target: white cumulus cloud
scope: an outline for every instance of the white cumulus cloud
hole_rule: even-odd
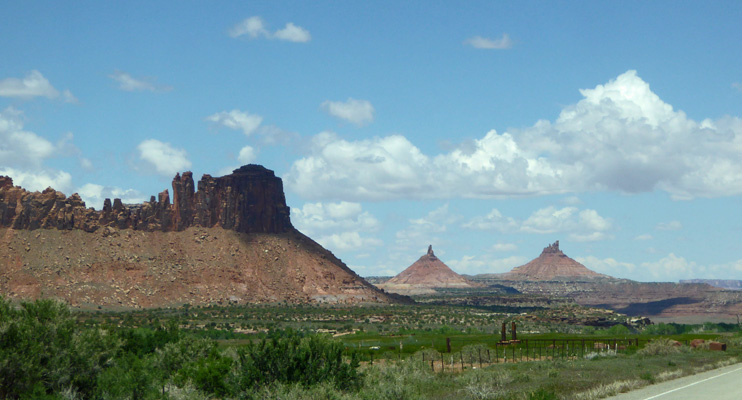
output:
[[[44,160],[54,155],[56,150],[55,145],[46,139],[32,132],[23,129],[23,113],[15,108],[10,107],[0,112],[0,166],[10,167],[31,168],[40,168]]]
[[[135,78],[123,71],[116,71],[112,74],[108,76],[119,84],[119,89],[132,92],[137,91],[164,92],[172,90],[171,86],[157,84],[155,78]]]
[[[655,228],[657,230],[666,231],[670,231],[681,230],[682,228],[682,224],[680,221],[675,220],[671,221],[658,223]]]
[[[318,237],[318,242],[334,251],[357,251],[380,246],[383,241],[368,235],[378,231],[381,227],[381,222],[368,212],[363,210],[361,204],[350,202],[338,202],[336,203],[306,203],[300,208],[292,208],[292,221],[299,230],[313,237]]]
[[[42,191],[49,187],[69,195],[72,187],[72,178],[70,174],[64,171],[45,169],[25,170],[0,166],[0,175],[12,177],[14,186],[20,186],[30,191]]]
[[[265,29],[265,25],[261,17],[254,16],[247,18],[232,27],[229,31],[229,37],[236,38],[240,36],[247,35],[252,38],[256,38],[262,36],[268,36],[269,32]]]
[[[487,38],[480,36],[475,36],[464,41],[464,43],[475,48],[480,49],[494,49],[499,50],[508,49],[513,46],[513,41],[507,33],[504,33],[501,38],[497,38],[493,39]]]
[[[503,232],[510,232],[517,229],[519,224],[513,217],[504,217],[498,209],[492,209],[486,216],[473,218],[462,225],[465,228],[479,230],[491,230]]]
[[[86,204],[87,207],[92,207],[98,210],[102,209],[103,203],[106,198],[113,200],[113,199],[117,198],[121,199],[123,203],[128,204],[142,203],[144,201],[148,199],[138,191],[133,189],[123,189],[112,186],[105,186],[92,183],[87,183],[77,189],[77,192]]]
[[[494,209],[484,216],[477,216],[462,224],[463,228],[478,230],[491,230],[506,233],[513,233],[518,232],[539,234],[568,233],[570,240],[583,242],[603,240],[610,238],[609,233],[612,229],[612,221],[599,215],[597,211],[590,209],[581,210],[575,207],[567,207],[559,208],[550,206],[535,211],[526,219],[522,221],[502,215],[500,211]]]
[[[289,22],[284,28],[275,32],[273,36],[277,39],[282,40],[301,43],[310,41],[311,37],[310,33],[305,29],[301,27],[295,25]]]
[[[517,245],[510,243],[496,243],[496,244],[492,246],[492,251],[493,250],[497,252],[509,252],[516,251],[517,249]]]
[[[34,97],[45,97],[51,99],[56,98],[60,96],[60,92],[52,86],[50,82],[44,77],[42,73],[36,70],[32,70],[23,78],[7,78],[0,81],[0,96],[7,97],[11,97],[25,99],[30,99]],[[63,90],[63,100],[67,102],[78,102],[69,90]]]
[[[266,24],[260,16],[252,16],[238,23],[228,30],[229,37],[236,38],[246,35],[253,39],[260,38],[273,39],[301,43],[307,42],[311,40],[311,35],[308,30],[296,25],[291,22],[287,23],[284,28],[276,31],[272,33],[267,29]]]
[[[51,158],[69,156],[78,157],[81,162],[87,160],[80,156],[80,152],[72,142],[74,136],[69,132],[55,144],[33,132],[24,129],[23,118],[23,113],[12,106],[0,112],[0,175],[10,176],[14,180],[14,184],[25,188],[31,191],[38,191],[51,187],[68,195],[72,185],[71,175],[64,171],[56,170],[45,165],[46,161]]]
[[[139,158],[150,166],[153,167],[158,174],[169,177],[173,176],[177,173],[189,169],[192,163],[188,160],[187,153],[184,149],[175,148],[170,144],[154,139],[148,139],[141,142],[137,147],[139,154]]]
[[[681,279],[692,279],[697,277],[706,275],[706,268],[684,258],[671,253],[665,257],[655,262],[648,262],[642,263],[642,270],[646,271],[648,280],[653,281],[677,281]]]
[[[256,151],[250,146],[244,146],[240,151],[237,157],[238,161],[244,164],[248,164],[253,162],[257,159]]]
[[[245,111],[235,109],[230,111],[224,111],[216,113],[206,117],[206,121],[207,121],[235,130],[240,130],[247,136],[249,136],[258,129],[263,120],[263,118],[259,115],[251,114]]]
[[[325,247],[337,251],[358,251],[381,246],[383,243],[380,239],[369,237],[363,237],[357,232],[342,232],[320,237],[316,240]]]
[[[602,240],[608,238],[607,232],[612,228],[611,222],[607,219],[602,217],[594,210],[590,209],[580,210],[574,207],[566,207],[559,209],[551,206],[536,211],[527,219],[523,223],[521,227],[521,231],[529,233],[547,234],[561,232],[569,233],[569,238],[574,241],[593,241]]]
[[[322,109],[332,116],[352,123],[359,126],[367,124],[373,121],[375,109],[370,102],[366,100],[360,100],[349,98],[346,102],[340,102],[326,101],[321,104]]]
[[[308,234],[313,234],[327,232],[348,231],[374,232],[379,230],[381,226],[380,222],[373,215],[368,212],[363,210],[360,203],[348,202],[343,201],[335,203],[306,203],[300,208],[296,208],[292,209],[292,220],[298,229]]]
[[[389,258],[393,260],[403,260],[408,258],[412,254],[425,254],[428,245],[432,245],[435,252],[438,256],[445,255],[446,247],[450,241],[450,235],[449,226],[460,222],[461,217],[458,215],[449,211],[449,204],[444,204],[421,217],[408,219],[407,226],[396,232],[394,245],[387,247]]]
[[[438,155],[425,154],[405,137],[398,135],[351,141],[324,132],[316,136],[304,157],[294,162],[285,180],[290,187],[303,197],[314,199],[373,200],[444,198],[504,198],[580,192],[588,189],[630,193],[665,191],[675,199],[742,195],[742,118],[724,117],[717,120],[694,121],[659,98],[635,71],[628,71],[607,83],[579,91],[584,99],[563,109],[555,122],[542,120],[527,128],[501,133],[491,130],[480,139]]]

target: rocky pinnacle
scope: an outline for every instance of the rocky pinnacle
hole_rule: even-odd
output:
[[[139,204],[123,204],[121,199],[105,199],[102,209],[98,211],[87,207],[77,193],[69,197],[49,187],[42,192],[29,192],[19,186],[13,186],[12,178],[0,176],[0,226],[16,229],[53,229],[66,230],[79,229],[89,232],[93,232],[103,227],[149,231],[182,231],[191,226],[210,227],[219,226],[223,228],[246,233],[282,233],[293,229],[290,220],[290,211],[286,203],[281,179],[275,176],[274,172],[258,165],[250,164],[234,170],[232,174],[220,177],[204,175],[195,186],[191,171],[176,175],[172,182],[173,200],[171,204],[168,189],[151,197],[149,201]]]

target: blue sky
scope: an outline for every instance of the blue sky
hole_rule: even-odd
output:
[[[537,256],[542,248],[558,239],[565,253],[601,273],[644,281],[673,281],[692,278],[742,279],[742,99],[741,4],[736,2],[456,2],[452,1],[298,2],[24,2],[5,2],[0,19],[0,172],[32,191],[51,186],[68,194],[79,192],[90,206],[100,208],[105,197],[138,203],[166,188],[177,171],[222,175],[245,163],[259,163],[281,175],[295,226],[331,250],[361,275],[394,275],[410,265],[432,244],[437,255],[460,274],[505,272]]]

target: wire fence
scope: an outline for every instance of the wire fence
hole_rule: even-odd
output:
[[[416,358],[429,365],[432,370],[436,372],[448,371],[453,372],[469,369],[483,368],[490,365],[502,363],[554,360],[571,360],[599,356],[607,353],[612,354],[635,351],[650,341],[649,339],[636,339],[617,338],[613,339],[528,339],[496,343],[494,346],[482,344],[465,346],[458,352],[450,352],[450,341],[447,341],[449,352],[440,352],[433,350],[421,351],[406,357],[400,352],[397,358],[402,359]]]

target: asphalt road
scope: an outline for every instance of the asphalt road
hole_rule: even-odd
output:
[[[742,363],[729,366],[653,385],[627,393],[605,399],[607,400],[706,400],[742,400]]]

